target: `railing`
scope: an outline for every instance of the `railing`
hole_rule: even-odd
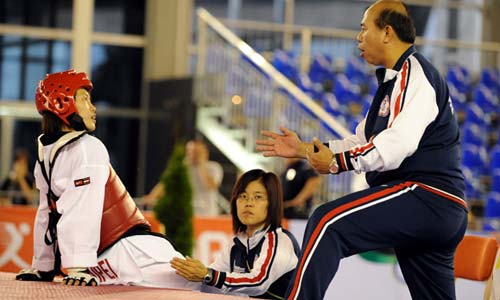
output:
[[[273,67],[268,61],[211,15],[205,9],[198,9],[198,51],[195,86],[195,98],[199,107],[198,116],[212,116],[210,123],[198,124],[198,128],[238,167],[243,171],[253,167],[260,167],[279,172],[283,165],[283,159],[263,158],[254,152],[255,140],[259,138],[261,130],[278,130],[279,125],[283,125],[297,132],[303,140],[310,141],[315,135],[325,141],[331,139],[348,136],[350,132],[337,122],[313,100]],[[336,176],[326,176],[319,197],[323,202],[351,192],[354,174],[347,173]],[[221,129],[217,135],[212,132]],[[243,152],[250,154],[244,157]]]
[[[297,63],[303,73],[308,70],[312,56],[316,54],[329,54],[338,59],[339,67],[342,68],[346,58],[358,54],[356,37],[359,31],[349,30],[284,24],[244,20],[222,19],[223,23],[253,48],[260,52],[272,51],[276,49],[291,51],[297,55]],[[424,53],[442,73],[446,72],[448,66],[452,64],[460,64],[473,71],[485,66],[500,68],[500,43],[494,42],[474,42],[452,39],[425,39],[418,36],[415,43],[420,51]]]

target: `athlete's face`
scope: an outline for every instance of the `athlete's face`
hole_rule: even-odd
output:
[[[378,16],[378,12],[376,8],[372,6],[365,11],[363,18],[361,22],[361,27],[360,31],[357,36],[358,46],[359,51],[360,49],[360,56],[366,60],[369,63],[373,65],[383,65],[383,58],[384,50],[383,48],[385,35],[385,31],[381,29],[376,26],[375,21]]]
[[[96,127],[96,107],[92,104],[90,95],[87,90],[81,88],[76,91],[75,100],[75,105],[77,109],[78,113],[82,118],[86,128],[89,132],[95,131]]]
[[[260,180],[256,180],[249,183],[245,189],[245,191],[239,195],[236,202],[237,210],[237,216],[241,223],[247,226],[247,235],[252,236],[254,232],[265,224],[268,213],[268,194],[266,188]]]

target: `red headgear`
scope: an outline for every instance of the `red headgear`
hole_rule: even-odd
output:
[[[47,74],[45,79],[40,81],[36,90],[35,100],[38,112],[41,114],[46,111],[48,111],[54,114],[62,120],[65,124],[70,125],[68,118],[70,116],[74,113],[78,114],[75,104],[74,96],[78,88],[83,88],[90,92],[93,87],[92,83],[84,72],[78,73],[72,69],[63,72]]]

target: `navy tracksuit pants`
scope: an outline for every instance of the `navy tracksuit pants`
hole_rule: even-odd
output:
[[[385,185],[371,188],[351,194],[325,204],[317,208],[309,219],[305,232],[300,259],[289,286],[286,299],[293,300],[318,300],[323,299],[325,292],[338,269],[339,263],[342,258],[370,250],[393,247],[412,298],[418,300],[455,299],[454,267],[453,263],[455,249],[463,237],[467,226],[467,211],[465,201],[450,194],[420,183],[398,181]]]

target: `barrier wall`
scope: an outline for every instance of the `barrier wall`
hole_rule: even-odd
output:
[[[16,272],[23,268],[30,268],[33,252],[33,225],[37,208],[24,206],[0,206],[0,271],[9,272]],[[215,217],[217,218],[199,217],[195,217],[193,221],[195,244],[194,256],[206,264],[211,263],[215,258],[223,247],[231,241],[232,235],[232,225],[230,216]],[[143,212],[145,216],[152,225],[153,232],[164,232],[163,225],[156,220],[152,212]]]
[[[373,299],[396,300],[410,300],[411,298],[396,261],[394,257],[375,253],[371,255],[356,255],[342,260],[338,273],[327,291],[325,299]],[[33,250],[33,221],[35,217],[36,209],[31,207],[19,206],[12,206],[8,207],[0,207],[0,272],[16,272],[20,269],[30,267]],[[232,225],[230,216],[223,216],[215,218],[194,217],[194,234],[196,243],[194,256],[206,264],[212,262],[224,245],[230,242],[232,237]],[[457,300],[481,299],[484,288],[484,283],[457,279]],[[289,229],[301,244],[306,221],[300,220],[290,220],[282,225]],[[162,231],[161,225],[150,212],[144,212],[145,216],[152,223],[154,231]]]

